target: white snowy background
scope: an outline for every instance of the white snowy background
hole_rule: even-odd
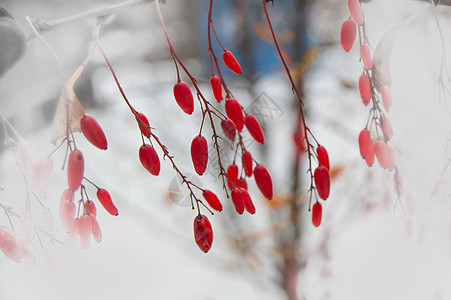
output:
[[[323,224],[318,228],[312,227],[306,210],[303,243],[307,262],[297,284],[303,299],[381,299],[438,300],[451,298],[451,245],[448,236],[449,190],[447,186],[430,197],[434,185],[443,177],[449,186],[449,169],[442,173],[451,156],[446,150],[450,123],[450,96],[440,99],[438,81],[442,56],[441,41],[431,6],[423,10],[424,2],[405,0],[379,0],[363,6],[368,35],[373,48],[390,28],[413,15],[419,14],[397,34],[391,59],[393,104],[389,114],[394,130],[393,144],[396,149],[396,159],[405,183],[404,206],[414,207],[413,217],[403,211],[393,192],[392,174],[375,165],[369,169],[359,155],[357,137],[368,117],[368,109],[362,105],[357,89],[347,89],[340,83],[345,80],[355,85],[362,69],[356,44],[348,55],[339,46],[340,23],[348,16],[345,0],[339,1],[319,1],[311,19],[319,38],[334,36],[335,46],[323,49],[305,85],[312,130],[329,152],[331,164],[344,166],[343,172],[332,183],[331,195],[324,206]],[[62,266],[62,274],[56,274],[43,261],[36,267],[13,262],[0,254],[0,300],[101,299],[285,299],[277,283],[277,260],[269,238],[263,238],[258,247],[262,264],[253,269],[245,267],[230,242],[230,237],[235,235],[233,222],[241,222],[252,232],[264,231],[270,227],[267,207],[255,187],[253,180],[249,182],[257,207],[256,215],[233,216],[231,203],[225,203],[225,211],[210,217],[215,235],[212,249],[206,255],[199,250],[193,239],[192,225],[195,214],[190,208],[173,204],[168,196],[169,184],[176,176],[168,162],[162,161],[161,176],[153,177],[144,170],[137,159],[141,141],[135,122],[121,98],[100,54],[93,57],[92,82],[97,107],[85,109],[104,127],[109,143],[108,151],[98,150],[86,142],[81,134],[76,134],[77,145],[85,154],[86,176],[109,190],[119,211],[119,217],[111,217],[98,205],[98,219],[103,232],[103,241],[84,250],[77,245],[71,250],[42,236],[42,244],[56,254]],[[164,59],[166,45],[153,3],[121,12],[111,22],[126,23],[132,30],[102,30],[101,42],[115,68],[123,87],[135,106],[147,114],[158,135],[168,147],[183,171],[192,172],[188,149],[191,139],[198,131],[199,109],[190,117],[182,113],[171,96],[175,72],[171,61]],[[47,154],[54,149],[50,142],[51,124],[42,120],[33,112],[39,104],[33,95],[40,99],[58,97],[59,87],[56,65],[37,39],[30,41],[27,56],[2,80],[0,89],[1,112],[13,119],[24,113],[17,127],[24,130],[36,121],[46,124],[25,136],[38,158]],[[274,176],[276,193],[286,193],[291,179],[287,177],[292,155],[291,127],[294,112],[290,111],[290,87],[282,76],[270,75],[256,83],[256,91],[267,93],[284,113],[272,120],[266,134],[271,143],[268,147],[268,167]],[[62,57],[68,76],[87,53],[92,22],[68,26],[45,35]],[[24,209],[25,190],[11,153],[5,150],[0,157],[1,203],[20,211]],[[10,9],[24,28],[23,16],[30,15],[51,19],[101,5],[78,2],[71,5],[49,1],[42,6],[10,1]],[[54,168],[48,182],[45,203],[53,212],[57,238],[65,240],[62,224],[58,216],[60,196],[66,185],[66,174],[61,168],[65,153],[62,148],[53,158]],[[169,33],[182,40],[187,10],[179,9],[187,2],[169,0],[161,9],[167,15]],[[451,54],[451,7],[438,7],[437,11],[444,38],[446,53]],[[187,60],[187,64],[195,75],[200,74],[205,62]],[[221,188],[213,176],[199,179],[220,194]],[[150,63],[139,59],[149,50],[157,57]],[[199,78],[201,88],[209,95],[206,78]],[[0,215],[0,223],[8,227],[6,215]],[[38,214],[35,222],[43,223]],[[238,84],[235,93],[241,96]],[[407,194],[411,201],[406,205]]]

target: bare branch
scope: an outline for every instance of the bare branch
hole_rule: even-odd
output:
[[[129,0],[124,2],[112,5],[101,7],[87,11],[74,15],[67,17],[51,21],[47,21],[41,18],[37,17],[28,17],[31,21],[35,29],[40,32],[46,31],[54,29],[73,23],[89,19],[111,15],[121,11],[128,8],[152,2],[156,0]],[[28,38],[28,40],[36,37],[35,33],[31,33],[31,34]]]

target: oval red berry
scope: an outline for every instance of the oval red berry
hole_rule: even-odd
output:
[[[322,207],[320,203],[318,202],[317,202],[313,205],[312,210],[312,221],[313,225],[317,227],[321,224],[322,218]]]
[[[231,192],[232,201],[238,214],[242,214],[244,211],[244,202],[243,195],[240,189],[238,188],[233,188]]]
[[[327,152],[324,146],[318,146],[316,150],[318,158],[319,164],[326,167],[329,171],[330,167],[329,162],[329,157]]]
[[[223,208],[221,203],[218,197],[213,192],[209,190],[205,190],[203,193],[203,196],[204,198],[210,206],[213,209],[217,211],[222,211]]]
[[[253,214],[257,211],[256,210],[250,195],[246,189],[242,188],[243,189],[240,189],[242,194],[244,206],[245,209],[248,213]]]
[[[89,200],[87,200],[84,205],[86,210],[88,213],[94,215],[95,217],[97,212],[95,204],[93,201]]]
[[[194,235],[196,243],[201,250],[206,253],[209,251],[212,245],[213,239],[213,233],[211,225],[208,219],[205,215],[197,215],[194,221]]]
[[[241,74],[242,73],[242,69],[239,63],[232,53],[228,50],[225,50],[223,54],[223,56],[224,64],[232,71],[237,74]]]
[[[357,25],[362,25],[364,21],[363,14],[361,8],[360,1],[358,0],[348,0],[348,7],[352,18]]]
[[[223,99],[222,96],[222,88],[221,81],[219,77],[215,75],[212,75],[210,79],[210,83],[213,93],[215,100],[217,100],[219,102]]]
[[[244,122],[246,127],[253,138],[259,143],[264,143],[265,139],[261,126],[256,117],[251,114],[247,114],[245,117]]]
[[[257,185],[257,186],[263,195],[263,196],[269,200],[271,200],[273,196],[273,185],[271,176],[269,172],[265,166],[260,164],[255,167],[253,172],[254,174],[255,181]]]
[[[202,175],[205,171],[207,166],[208,160],[208,146],[206,138],[202,136],[197,136],[192,140],[191,147],[191,156],[194,167],[197,174]]]
[[[242,160],[243,168],[245,172],[246,176],[250,177],[252,176],[253,168],[253,159],[251,153],[248,151],[243,151],[242,156]]]
[[[221,121],[221,126],[224,133],[227,138],[233,142],[235,140],[236,134],[236,127],[234,123],[231,119],[228,118]]]
[[[98,123],[91,115],[85,114],[80,120],[80,127],[82,132],[88,141],[95,146],[100,149],[105,150],[107,149],[107,140],[103,130]]]
[[[99,201],[102,205],[111,215],[116,216],[118,215],[118,210],[112,201],[111,197],[108,191],[102,188],[99,188],[97,192],[97,197]]]
[[[344,51],[349,52],[351,49],[356,38],[357,32],[357,30],[355,22],[351,19],[348,19],[343,22],[341,29],[340,35],[340,39],[341,45]]]
[[[366,70],[371,70],[373,66],[373,63],[371,55],[371,50],[369,45],[367,44],[369,43],[364,43],[360,48],[360,53],[362,61]]]
[[[239,169],[237,165],[235,164],[231,164],[227,169],[227,175],[228,179],[227,182],[229,188],[231,189],[235,186],[233,185],[238,185],[238,179]]]
[[[226,100],[225,104],[225,108],[227,116],[232,120],[237,130],[240,131],[243,129],[244,125],[244,115],[241,106],[237,100],[233,98],[230,98]]]
[[[358,84],[361,97],[362,101],[365,106],[369,104],[371,99],[372,94],[371,92],[370,81],[368,75],[364,74],[359,77],[359,82]]]
[[[360,132],[358,140],[359,144],[359,148],[361,156],[365,159],[368,155],[370,151],[370,147],[372,144],[370,133],[370,131],[366,129],[364,129]]]
[[[173,91],[175,99],[180,108],[187,114],[192,114],[194,110],[194,101],[192,93],[187,83],[180,81],[174,85]]]
[[[150,172],[151,174],[156,176],[159,174],[160,170],[160,163],[158,155],[154,148],[149,144],[145,144],[140,147],[139,152],[139,158],[144,168]]]
[[[314,174],[314,178],[316,189],[318,193],[318,195],[321,199],[325,200],[328,198],[330,191],[330,178],[329,173],[326,167],[322,166],[320,166],[315,169]]]
[[[69,189],[73,191],[76,191],[80,186],[83,178],[84,172],[84,159],[81,151],[77,150],[75,150],[70,153],[68,160],[68,181]]]
[[[151,134],[150,124],[146,116],[142,113],[138,113],[136,117],[139,127],[142,133],[142,134],[148,138],[150,138]]]

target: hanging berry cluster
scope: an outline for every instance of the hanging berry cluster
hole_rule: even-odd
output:
[[[340,37],[341,45],[344,51],[349,52],[352,48],[358,33],[359,39],[360,55],[363,66],[363,71],[358,80],[358,86],[362,102],[365,106],[372,105],[370,109],[368,119],[364,129],[360,133],[358,139],[360,154],[368,166],[372,166],[376,158],[380,167],[389,171],[394,171],[394,180],[395,192],[399,198],[402,193],[402,178],[395,163],[394,149],[390,142],[393,135],[393,131],[392,126],[387,116],[392,102],[391,90],[388,83],[376,79],[377,70],[373,63],[371,49],[365,29],[365,22],[360,0],[348,0],[348,7],[350,14],[349,18],[343,22],[341,29]]]
[[[283,55],[277,40],[268,12],[266,4],[270,2],[270,0],[262,0],[263,7],[266,19],[276,48],[290,82],[292,90],[299,102],[299,117],[298,128],[295,139],[297,152],[300,154],[303,150],[307,155],[309,167],[307,171],[310,175],[309,204],[309,211],[312,211],[312,224],[317,227],[321,224],[322,216],[322,206],[318,198],[324,200],[328,199],[330,191],[329,158],[328,154],[324,146],[320,145],[306,123],[303,107],[304,103],[300,94],[295,84],[289,68]],[[316,159],[318,166],[313,170],[312,161]],[[315,202],[312,207],[313,196],[315,198]],[[316,146],[311,142],[312,138],[315,142]]]

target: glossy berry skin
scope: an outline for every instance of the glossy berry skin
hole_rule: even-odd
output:
[[[319,164],[325,167],[329,170],[330,169],[329,158],[328,154],[325,148],[326,147],[319,145],[316,149]]]
[[[180,108],[187,114],[190,115],[193,113],[194,109],[194,101],[192,93],[187,83],[180,81],[174,85],[173,91],[175,99]]]
[[[244,202],[243,195],[240,188],[233,188],[231,192],[232,201],[235,207],[235,209],[238,214],[242,214],[244,211]]]
[[[225,65],[232,71],[237,74],[241,74],[242,73],[242,69],[239,63],[232,53],[228,50],[225,50],[223,53],[223,60]]]
[[[318,202],[317,202],[313,205],[312,210],[312,221],[313,225],[317,227],[321,224],[322,218],[322,207],[320,203]]]
[[[194,167],[197,174],[202,175],[206,170],[206,169],[208,162],[208,146],[207,141],[205,137],[199,135],[195,137],[192,141],[191,146],[191,156]]]
[[[157,176],[159,174],[160,170],[160,162],[158,156],[158,155],[155,150],[152,146],[148,144],[145,144],[140,147],[139,152],[139,158],[144,168],[147,170],[153,175]]]
[[[253,159],[251,153],[248,151],[243,151],[242,156],[242,162],[245,173],[247,177],[251,177],[253,172]]]
[[[245,117],[244,121],[245,125],[248,130],[250,134],[254,139],[256,141],[259,143],[264,143],[265,139],[261,126],[256,117],[251,114],[247,114]]]
[[[207,201],[211,208],[217,211],[222,211],[223,207],[217,196],[213,192],[209,190],[205,190],[203,193],[203,196],[206,201]]]
[[[263,196],[269,200],[271,200],[273,196],[273,185],[271,176],[269,172],[265,166],[260,164],[255,167],[253,172],[254,174],[255,181],[257,185],[257,186],[263,195]]]
[[[221,126],[224,133],[227,138],[233,142],[235,140],[236,136],[236,127],[234,123],[231,119],[228,118],[221,121]]]
[[[341,29],[340,38],[341,45],[343,49],[345,52],[349,52],[351,49],[356,38],[357,32],[357,28],[355,23],[352,19],[348,19],[343,22]]]
[[[330,180],[329,173],[326,167],[322,166],[320,166],[315,169],[314,174],[314,180],[316,188],[318,195],[321,199],[325,200],[328,198],[330,191]]]
[[[91,115],[85,114],[80,120],[80,127],[82,132],[88,141],[92,144],[98,148],[102,150],[107,150],[107,140],[103,130],[98,123]]]
[[[362,101],[365,106],[369,104],[372,96],[370,82],[369,76],[365,74],[364,74],[359,77],[359,81],[358,84],[361,97]]]
[[[194,233],[195,241],[198,246],[203,252],[207,253],[210,249],[212,245],[213,239],[213,233],[211,225],[208,219],[205,215],[197,215],[194,221]]]
[[[138,113],[136,117],[136,119],[139,125],[139,127],[142,133],[145,137],[150,138],[151,134],[150,124],[146,116],[142,113]],[[147,126],[145,126],[138,121],[140,120]]]
[[[222,88],[221,81],[219,77],[215,75],[212,75],[210,79],[210,83],[213,93],[215,100],[219,102],[222,101],[223,97],[222,96]]]
[[[242,188],[240,190],[242,194],[244,206],[245,209],[248,213],[253,214],[257,211],[256,210],[250,195],[246,189]]]
[[[112,201],[111,197],[107,190],[100,188],[97,192],[97,197],[99,201],[102,205],[111,215],[116,216],[118,215],[118,209],[117,209]]]
[[[77,191],[80,186],[83,179],[84,171],[84,159],[81,151],[80,151],[76,149],[70,153],[68,160],[68,181],[69,189],[72,191]]]
[[[237,100],[233,98],[230,98],[226,100],[225,105],[225,110],[227,115],[233,122],[237,130],[240,131],[244,128],[244,116],[243,111],[241,106]]]

